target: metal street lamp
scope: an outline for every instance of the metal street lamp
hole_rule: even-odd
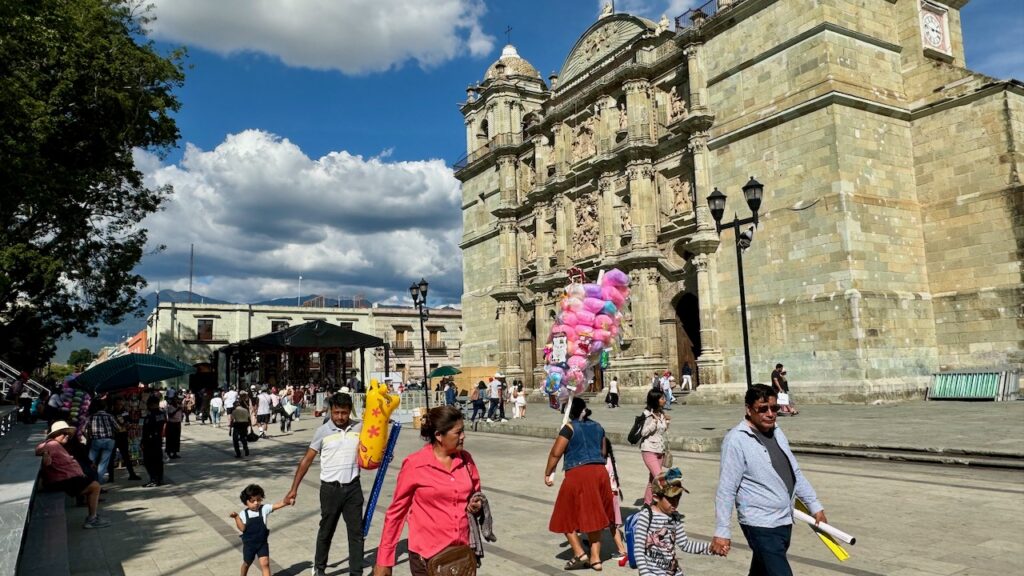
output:
[[[426,280],[421,278],[419,283],[413,283],[409,289],[414,305],[418,312],[421,336],[421,343],[423,370],[423,378],[421,382],[424,392],[426,409],[429,409],[429,390],[426,382],[427,374],[427,352],[425,344],[424,321],[429,312],[426,305],[427,296],[429,284]]]
[[[298,289],[297,302],[297,306],[301,306],[301,289],[302,277],[303,276],[299,275],[298,280]]]
[[[724,214],[727,196],[715,188],[707,198],[708,205],[716,226],[716,231],[720,235],[723,229],[735,229],[735,238],[740,301],[741,307],[741,320],[746,373],[746,382],[748,390],[752,385],[751,367],[744,278],[742,260],[742,252],[751,246],[755,229],[758,223],[758,212],[761,204],[763,193],[763,185],[752,177],[742,188],[746,202],[752,213],[752,217],[741,219],[734,213],[734,221],[724,225],[720,223]],[[752,224],[746,231],[741,232],[740,227]]]

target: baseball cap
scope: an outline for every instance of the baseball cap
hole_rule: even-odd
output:
[[[682,483],[682,475],[679,468],[671,468],[658,476],[652,484],[652,493],[660,497],[674,498],[684,492],[689,493]]]

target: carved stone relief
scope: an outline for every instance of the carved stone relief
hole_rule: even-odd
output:
[[[631,220],[630,212],[631,208],[630,202],[630,198],[627,196],[623,198],[623,202],[619,209],[621,232],[623,235],[632,233],[633,226]]]
[[[669,93],[669,118],[671,122],[685,118],[688,114],[686,102],[677,92],[677,86],[672,86]]]
[[[689,213],[693,212],[692,184],[688,181],[680,177],[669,181],[669,188],[672,193],[673,203],[673,214],[676,215]]]
[[[577,257],[586,257],[597,253],[599,249],[598,211],[596,198],[591,195],[580,198],[576,204],[576,219],[573,234],[573,243],[574,251]]]
[[[591,116],[586,121],[581,124],[576,133],[572,146],[572,159],[573,163],[583,160],[592,156],[596,153],[596,148],[594,131],[595,125],[595,117]]]

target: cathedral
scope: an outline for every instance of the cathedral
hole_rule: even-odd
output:
[[[703,7],[660,23],[607,9],[578,39],[559,72],[545,79],[511,44],[466,92],[464,115],[467,155],[454,166],[462,187],[464,283],[462,365],[494,367],[536,389],[543,383],[542,352],[572,267],[580,267],[593,282],[601,269],[619,268],[629,274],[632,293],[610,364],[597,381],[615,376],[624,388],[646,386],[654,373],[690,367],[700,387],[691,400],[735,400],[747,383],[747,348],[752,382],[765,382],[778,362],[802,398],[831,401],[919,395],[936,372],[977,369],[1020,370],[1024,362],[1024,295],[1021,260],[1024,249],[1023,187],[1020,180],[1024,134],[1024,84],[971,72],[965,64],[959,11],[968,0],[713,0]],[[763,186],[760,205],[746,202],[744,187],[753,178]],[[708,197],[716,189],[725,195],[724,211],[709,209]],[[729,227],[736,218],[754,221],[748,226]]]

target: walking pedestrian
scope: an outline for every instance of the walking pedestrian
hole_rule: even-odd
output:
[[[144,487],[162,486],[164,482],[163,435],[167,417],[160,408],[158,397],[150,396],[146,402],[147,413],[143,421],[141,441],[141,446],[143,458],[143,463],[149,477],[149,482]]]
[[[776,422],[779,407],[775,390],[763,384],[756,384],[745,392],[745,418],[725,436],[721,451],[720,479],[716,495],[716,528],[711,547],[715,553],[726,555],[731,547],[731,531],[732,509],[736,508],[741,529],[753,553],[749,573],[753,576],[792,576],[792,571],[786,556],[790,543],[795,499],[799,498],[819,523],[827,523],[827,518],[813,488],[804,476],[790,448],[787,438]]]
[[[236,458],[241,458],[244,450],[244,456],[248,457],[250,454],[248,443],[248,438],[251,428],[251,415],[248,407],[248,395],[243,391],[239,395],[233,409],[231,410],[229,423],[232,442]]]
[[[616,376],[613,376],[609,383],[609,389],[608,394],[609,398],[609,408],[615,409],[619,407],[619,386],[618,381]]]
[[[654,483],[654,503],[639,511],[634,534],[634,549],[637,567],[641,576],[683,576],[683,571],[676,554],[677,549],[690,554],[705,555],[714,554],[709,542],[689,539],[684,528],[683,516],[678,510],[683,491],[688,492],[682,484],[682,475],[678,468],[672,468],[657,478]]]
[[[447,379],[445,386],[444,391],[445,404],[449,406],[455,406],[457,403],[457,391],[454,383],[451,379]]]
[[[220,424],[221,415],[225,408],[224,404],[224,400],[219,393],[214,393],[209,400],[209,409],[211,424],[219,428]]]
[[[502,400],[501,395],[501,382],[495,377],[501,374],[499,372],[489,380],[487,390],[489,405],[487,416],[487,422],[493,422],[498,420],[498,408]]]
[[[662,391],[666,399],[666,403],[665,410],[671,410],[671,404],[675,401],[672,389],[673,379],[670,371],[665,371],[660,380],[661,391]]]
[[[601,425],[590,419],[591,412],[582,398],[574,397],[569,407],[570,422],[562,427],[549,453],[544,475],[544,484],[550,487],[554,484],[554,472],[559,460],[564,458],[565,477],[560,488],[549,524],[550,532],[564,534],[571,546],[573,557],[565,566],[566,570],[589,568],[599,571],[603,568],[600,555],[601,532],[614,524],[613,497],[609,477],[605,468],[605,433]],[[579,533],[586,533],[589,544],[589,552],[584,550]]]
[[[271,404],[271,423],[277,423],[277,419],[280,414],[280,406],[281,398],[276,387],[272,388],[269,395]]]
[[[644,503],[649,505],[652,501],[652,484],[657,476],[661,475],[666,449],[665,434],[672,418],[664,412],[667,402],[665,397],[660,391],[652,390],[648,392],[644,413],[645,419],[641,432],[640,448],[643,462],[649,471],[649,479],[644,496]]]
[[[684,362],[681,369],[682,382],[681,385],[681,390],[693,390],[692,377],[692,368],[690,362]]]
[[[262,388],[259,393],[255,401],[256,405],[256,419],[257,425],[260,431],[259,435],[262,439],[267,437],[266,433],[268,425],[270,421],[272,409],[272,404],[271,397],[266,388]]]
[[[106,410],[106,403],[104,399],[98,397],[90,406],[92,414],[89,418],[86,430],[87,436],[90,441],[89,459],[96,468],[98,482],[102,484],[108,479],[108,469],[115,447],[114,433],[117,427],[116,421]]]
[[[478,415],[482,418],[485,412],[486,384],[481,380],[473,390],[470,395],[470,399],[473,407],[473,412],[471,418],[471,423],[477,423]]]
[[[167,404],[166,441],[166,453],[170,459],[175,459],[180,458],[180,452],[182,421],[187,412],[183,409],[180,396],[176,395],[168,400]]]
[[[613,502],[614,522],[611,528],[613,536],[613,541],[616,546],[616,553],[612,555],[611,559],[617,561],[627,556],[628,552],[624,542],[622,533],[623,521],[621,513],[622,491],[612,444],[606,437],[605,440],[605,448],[606,456],[605,467],[609,477],[613,498]]]
[[[292,424],[292,415],[296,409],[291,403],[291,399],[289,395],[285,394],[280,397],[279,405],[280,409],[279,415],[280,417],[280,429],[281,433],[290,432]]]
[[[196,401],[194,393],[190,390],[184,394],[182,401],[182,407],[185,426],[190,425],[190,416],[194,413]]]
[[[479,472],[470,454],[464,450],[465,434],[463,416],[459,409],[451,406],[440,406],[429,410],[421,426],[420,435],[428,443],[403,461],[391,505],[387,509],[373,576],[391,576],[397,549],[404,526],[408,523],[409,568],[412,576],[426,576],[429,562],[435,556],[451,546],[471,546],[471,524],[486,523],[482,517],[486,500],[481,493],[481,482]],[[482,555],[482,549],[475,552],[478,560]]]
[[[351,418],[353,403],[350,395],[341,392],[331,395],[329,402],[329,419],[315,431],[313,438],[297,467],[291,488],[285,498],[287,504],[295,505],[299,487],[315,458],[320,455],[320,502],[321,518],[317,534],[313,576],[325,576],[331,543],[340,519],[344,519],[347,532],[349,556],[349,571],[351,576],[363,576],[364,539],[362,533],[362,508],[364,499],[360,482],[360,471],[357,460],[361,422]]]
[[[780,408],[780,415],[796,415],[800,413],[795,407],[786,376],[787,373],[782,363],[777,363],[774,370],[771,374],[772,387],[775,391],[778,397],[778,401]]]
[[[270,532],[267,522],[268,516],[273,512],[288,505],[283,500],[272,505],[263,504],[265,493],[261,486],[254,484],[249,484],[240,494],[240,499],[245,507],[239,512],[232,512],[229,516],[235,520],[236,528],[241,532],[240,536],[243,543],[243,558],[240,572],[241,576],[246,576],[251,565],[258,558],[262,576],[271,576],[268,539]]]
[[[129,413],[125,406],[124,398],[118,397],[114,399],[112,416],[115,418],[115,431],[114,438],[116,451],[128,472],[130,480],[141,480],[142,478],[135,473],[129,443],[129,434],[128,430],[129,420]],[[109,481],[114,483],[114,466],[111,464],[108,470]]]

